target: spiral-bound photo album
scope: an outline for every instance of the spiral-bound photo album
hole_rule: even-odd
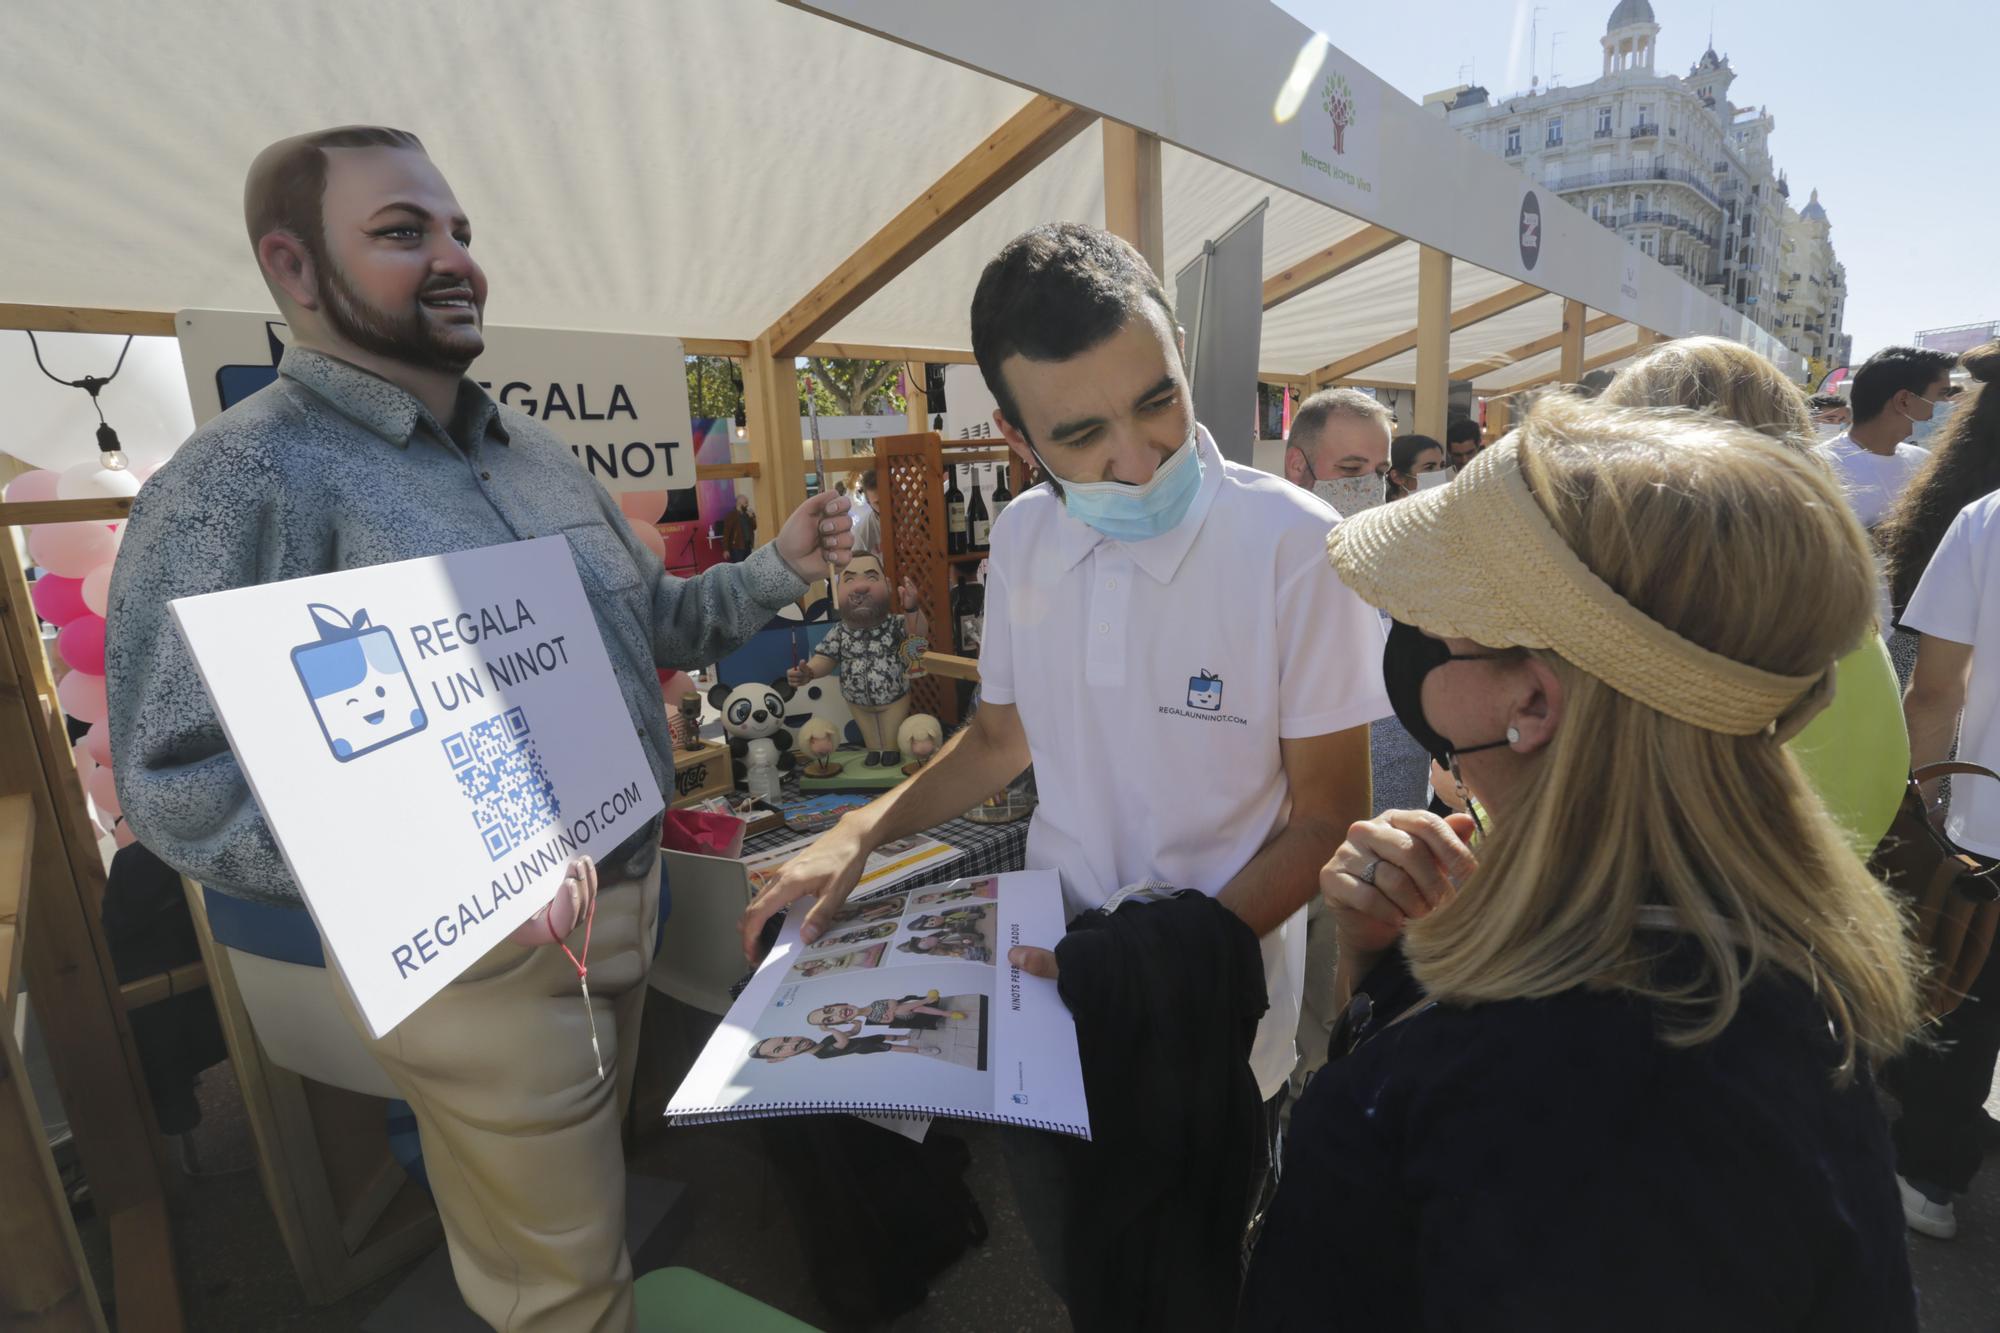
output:
[[[792,908],[775,945],[726,1016],[665,1111],[676,1124],[822,1113],[952,1117],[1014,1124],[1090,1138],[1074,1023],[1052,980],[1034,977],[1007,964],[1007,950],[1016,944],[1052,948],[1065,931],[1060,882],[1052,871],[1028,871],[972,878],[917,888],[895,887],[848,900],[833,924],[809,949],[798,934],[809,902]]]

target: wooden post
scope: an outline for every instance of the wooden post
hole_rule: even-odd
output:
[[[1414,431],[1442,440],[1446,431],[1449,383],[1448,375],[1451,309],[1451,255],[1428,247],[1421,247],[1419,261],[1416,382]]]
[[[927,365],[919,362],[906,362],[905,373],[910,385],[906,394],[906,422],[909,434],[922,433],[931,429],[927,387]]]
[[[1489,444],[1497,440],[1511,428],[1511,400],[1501,397],[1488,397],[1486,403],[1485,440]]]
[[[752,459],[760,468],[755,487],[755,501],[760,520],[760,538],[773,539],[780,525],[806,499],[804,447],[799,418],[796,366],[791,356],[775,357],[767,338],[755,339],[744,362],[746,420]]]
[[[39,633],[11,533],[0,533],[0,792],[28,792],[34,799],[33,893],[22,929],[24,971],[83,1167],[112,1241],[113,1282],[121,1329],[177,1330],[185,1326],[165,1198],[166,1166],[149,1095],[126,1018],[100,918],[105,872],[57,708],[42,692],[45,677]]]
[[[1157,136],[1108,119],[1102,122],[1106,229],[1133,244],[1164,283],[1163,197],[1161,173],[1161,141]]]
[[[1584,373],[1585,326],[1587,313],[1583,301],[1566,300],[1564,304],[1563,333],[1559,374],[1560,382],[1571,384],[1580,382]]]

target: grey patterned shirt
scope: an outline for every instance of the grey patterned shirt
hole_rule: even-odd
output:
[[[690,669],[713,662],[745,642],[805,586],[770,546],[686,581],[667,574],[628,528],[617,506],[551,433],[464,380],[449,432],[408,392],[345,362],[295,346],[284,354],[277,381],[204,425],[146,485],[134,503],[110,590],[106,663],[116,781],[125,816],[137,837],[176,869],[220,892],[297,905],[298,890],[251,795],[167,606],[175,598],[561,533],[568,539],[623,696],[657,782],[671,792],[672,749],[655,667]]]

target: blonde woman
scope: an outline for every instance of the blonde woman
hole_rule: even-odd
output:
[[[1889,829],[1910,769],[1910,748],[1896,671],[1882,636],[1887,625],[1872,626],[1838,665],[1834,702],[1793,741],[1791,750],[1834,818],[1848,833],[1850,844],[1865,860]],[[1604,404],[1623,407],[1682,408],[1726,418],[1780,442],[1819,462],[1809,407],[1804,395],[1768,360],[1741,343],[1705,336],[1680,339],[1657,347],[1621,371],[1600,397]],[[1803,570],[1801,579],[1816,579],[1817,571]]]
[[[1312,1081],[1294,1113],[1283,1176],[1247,1280],[1241,1326],[1249,1329],[1714,1330],[1914,1330],[1915,1310],[1889,1145],[1870,1070],[1901,1046],[1918,1021],[1910,957],[1897,912],[1816,800],[1784,743],[1827,699],[1835,662],[1869,625],[1874,582],[1867,541],[1825,469],[1770,439],[1712,418],[1614,410],[1561,399],[1538,405],[1515,434],[1482,452],[1453,484],[1342,522],[1328,539],[1333,568],[1358,594],[1395,617],[1383,663],[1388,694],[1402,723],[1442,756],[1488,820],[1475,860],[1470,816],[1394,811],[1354,826],[1321,880],[1340,932],[1342,985],[1353,991],[1337,1058]]]

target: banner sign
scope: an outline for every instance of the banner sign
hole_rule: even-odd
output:
[[[672,337],[499,327],[485,327],[486,348],[468,374],[502,404],[535,419],[568,445],[580,464],[611,493],[650,492],[694,486],[696,465],[682,341]],[[175,319],[197,427],[271,382],[290,333],[283,322],[252,312],[184,310]]]
[[[376,1037],[382,1036],[551,899],[571,857],[605,854],[663,810],[663,801],[626,709],[564,536],[550,537],[181,599],[170,604],[236,757],[359,1011]]]

